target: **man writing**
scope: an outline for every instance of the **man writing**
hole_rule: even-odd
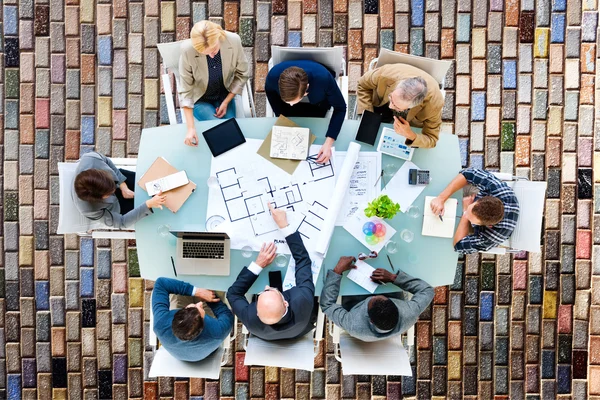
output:
[[[259,294],[257,300],[248,303],[245,295],[256,280],[264,267],[268,265],[275,259],[276,247],[274,243],[264,244],[256,260],[242,270],[238,276],[236,282],[228,289],[227,298],[232,307],[234,313],[248,329],[250,333],[264,340],[275,340],[296,338],[304,335],[313,329],[317,310],[314,303],[314,285],[312,280],[311,261],[299,233],[295,231],[288,225],[285,210],[275,209],[268,204],[274,220],[285,237],[296,264],[296,286],[291,289],[281,292],[276,288],[266,286],[264,291]]]

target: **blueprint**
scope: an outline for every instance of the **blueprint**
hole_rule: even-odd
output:
[[[263,141],[247,138],[247,142],[218,157],[211,159],[211,177],[217,177],[218,184],[210,187],[207,210],[207,218],[216,215],[222,216],[225,220],[221,229],[231,237],[231,248],[240,249],[244,246],[249,246],[258,251],[263,242],[276,242],[279,253],[290,254],[289,249],[272,218],[268,206],[269,201],[276,208],[286,209],[289,224],[299,231],[309,252],[315,248],[325,215],[334,189],[336,177],[334,166],[331,162],[324,164],[302,161],[294,173],[290,175],[256,153]],[[316,155],[320,148],[318,144],[309,147],[309,155]]]
[[[272,133],[270,153],[270,157],[274,158],[278,158],[298,160],[305,160],[308,154],[309,146],[309,139],[310,133],[309,128],[277,126],[273,126]]]

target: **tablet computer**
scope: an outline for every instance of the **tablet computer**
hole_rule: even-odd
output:
[[[375,144],[382,118],[381,115],[365,110],[362,115],[362,116],[355,140],[368,144],[372,146]]]
[[[203,132],[204,137],[213,156],[216,157],[246,142],[241,130],[235,118],[231,118],[222,123],[211,128]]]

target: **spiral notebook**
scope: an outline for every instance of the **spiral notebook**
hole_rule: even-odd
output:
[[[441,221],[439,215],[433,213],[430,206],[431,201],[436,198],[432,196],[425,196],[424,215],[422,233],[423,236],[429,236],[451,238],[453,237],[456,220],[456,214],[458,202],[457,199],[453,198],[448,199],[444,204],[444,214]]]

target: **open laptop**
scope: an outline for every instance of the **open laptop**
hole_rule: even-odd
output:
[[[230,274],[230,238],[226,233],[206,232],[171,231],[172,234],[177,237],[177,245],[175,267],[178,275],[204,275],[227,276]]]

